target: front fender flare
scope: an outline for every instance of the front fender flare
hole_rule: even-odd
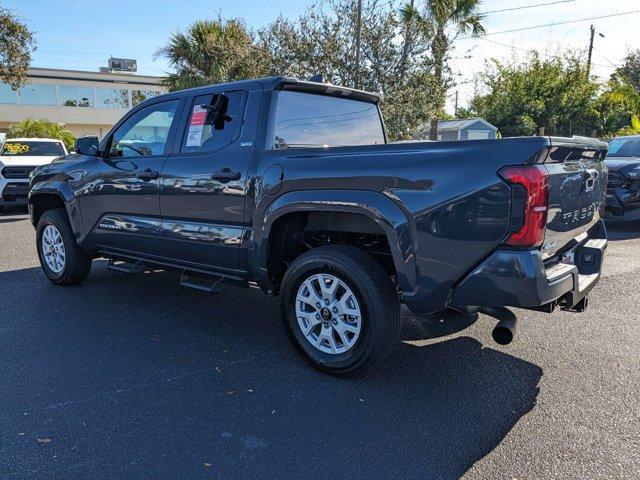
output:
[[[364,215],[376,222],[383,230],[387,236],[396,271],[398,283],[403,292],[413,292],[416,285],[416,270],[414,248],[410,223],[407,216],[400,207],[384,194],[378,192],[345,190],[313,190],[311,191],[297,191],[289,192],[279,197],[264,209],[257,209],[253,221],[258,228],[253,228],[250,261],[253,272],[262,288],[273,292],[274,286],[268,274],[268,266],[269,238],[271,229],[276,220],[284,215],[294,212],[310,212],[325,211],[354,213]]]
[[[32,206],[38,197],[45,195],[55,195],[61,200],[65,207],[73,231],[77,241],[80,241],[82,237],[82,223],[80,213],[80,209],[76,198],[67,182],[59,179],[52,178],[35,184],[29,189],[28,202],[31,212]],[[35,221],[32,216],[32,223]]]

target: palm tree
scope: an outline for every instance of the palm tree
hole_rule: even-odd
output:
[[[446,56],[452,43],[459,34],[478,36],[486,32],[482,23],[484,15],[478,11],[482,0],[427,0],[427,21],[433,22],[434,35],[431,47],[432,56],[434,64],[434,74],[437,84],[443,88],[439,96],[440,104],[438,109],[443,109],[445,102],[445,90],[443,82],[443,73]],[[431,122],[429,139],[437,140],[438,119],[434,118]],[[454,33],[447,34],[448,29]]]
[[[67,149],[71,150],[75,142],[75,137],[72,132],[68,130],[64,124],[51,123],[44,120],[28,118],[20,122],[11,124],[7,133],[7,138],[17,138],[21,137],[32,138],[52,138],[62,140],[65,144]]]
[[[255,44],[253,35],[239,19],[224,20],[219,19],[211,21],[197,21],[190,26],[186,32],[176,32],[171,36],[167,45],[155,54],[167,58],[170,65],[176,70],[164,78],[164,84],[170,91],[199,86],[248,78],[263,75],[266,71],[268,64],[265,60],[264,51]]]

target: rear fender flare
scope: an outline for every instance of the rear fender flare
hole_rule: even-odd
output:
[[[268,259],[270,231],[276,220],[284,215],[295,212],[344,212],[364,215],[376,222],[386,234],[394,262],[398,282],[403,292],[413,292],[416,284],[416,272],[414,248],[410,223],[402,209],[386,196],[377,192],[342,190],[315,190],[311,191],[294,191],[282,195],[264,209],[255,211],[254,224],[260,228],[254,228],[250,259],[252,270],[263,290],[274,291],[274,286],[268,274]]]

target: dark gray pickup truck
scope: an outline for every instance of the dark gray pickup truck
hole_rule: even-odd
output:
[[[599,279],[607,239],[602,217],[607,177],[602,163],[608,146],[594,139],[537,137],[459,142],[388,143],[375,94],[319,83],[279,77],[216,85],[172,93],[148,100],[130,111],[101,141],[89,136],[78,140],[75,153],[35,170],[30,177],[29,206],[42,267],[50,281],[66,286],[86,279],[93,258],[107,258],[109,268],[134,273],[152,267],[178,271],[181,285],[214,293],[227,283],[260,288],[269,295],[280,295],[284,322],[295,346],[310,365],[332,374],[350,374],[377,365],[397,342],[401,324],[400,303],[420,314],[449,308],[486,312],[500,320],[494,331],[494,339],[506,344],[513,335],[516,320],[506,306],[552,311],[556,306],[580,312],[587,306],[587,295]]]

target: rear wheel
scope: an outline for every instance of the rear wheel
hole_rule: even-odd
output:
[[[401,324],[399,304],[392,282],[380,264],[367,254],[355,248],[341,245],[316,248],[298,257],[288,269],[283,280],[281,302],[283,318],[293,343],[306,361],[316,368],[329,373],[339,375],[355,374],[376,367],[388,356],[398,339]]]
[[[37,226],[37,247],[41,265],[45,274],[53,283],[63,285],[71,285],[81,282],[87,278],[91,267],[91,257],[80,248],[75,239],[65,211],[61,209],[53,209],[45,212],[41,217]]]

